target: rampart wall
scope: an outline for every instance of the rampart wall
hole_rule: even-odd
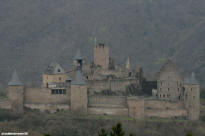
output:
[[[93,80],[88,82],[88,86],[91,90],[95,90],[97,92],[101,92],[103,90],[120,91],[124,91],[126,90],[126,86],[127,86],[133,83],[139,85],[139,80],[133,79],[116,79],[112,80]]]
[[[43,112],[46,111],[55,112],[59,110],[69,110],[70,108],[71,107],[67,104],[24,104],[24,107],[35,110],[39,110]]]
[[[117,115],[121,115],[128,116],[128,111],[126,97],[121,96],[91,96],[89,97],[88,106],[88,114],[96,114]]]
[[[68,89],[66,90],[66,94],[51,94],[51,89],[45,88],[26,88],[25,91],[24,95],[25,95],[24,99],[24,103],[27,104],[69,104],[70,100],[70,90]]]
[[[184,106],[182,102],[172,102],[160,100],[137,98],[128,98],[128,102],[129,116],[137,118],[152,117],[172,118],[177,117],[187,117],[187,111]]]
[[[11,105],[12,106],[10,101],[7,99],[0,99],[0,108],[5,109],[11,109]]]
[[[122,96],[89,96],[88,102],[88,106],[93,107],[111,107],[109,108],[114,107],[127,107],[126,103],[127,105],[126,97]]]

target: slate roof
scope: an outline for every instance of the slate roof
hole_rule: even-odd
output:
[[[87,85],[86,81],[83,79],[83,76],[81,70],[77,70],[76,72],[75,79],[70,83],[73,85]]]
[[[20,80],[17,74],[16,70],[14,70],[12,77],[8,84],[10,86],[20,86],[24,84],[20,81]]]
[[[52,62],[46,69],[44,72],[47,74],[64,74],[65,72],[65,70],[56,62]]]
[[[82,60],[83,59],[82,56],[81,51],[78,49],[76,53],[76,55],[74,59],[77,60]]]
[[[191,77],[187,78],[184,79],[184,83],[187,84],[199,84],[199,83],[196,78],[195,75],[195,73],[193,71]]]

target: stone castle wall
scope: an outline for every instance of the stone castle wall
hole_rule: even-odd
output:
[[[42,76],[42,87],[47,87],[47,83],[54,82],[58,83],[61,82],[65,82],[67,77],[67,75],[65,74],[54,74],[56,75],[52,74],[54,75],[44,74]]]
[[[185,102],[185,106],[188,110],[189,119],[191,120],[195,120],[199,119],[200,111],[200,85],[197,84],[193,85],[189,84],[191,85],[185,84],[184,86],[185,90],[184,97]]]
[[[116,96],[89,96],[88,105],[88,114],[93,114],[110,115],[119,115],[128,116],[128,111],[126,97],[120,96],[122,97]]]
[[[87,86],[85,85],[71,85],[71,111],[73,111],[77,113],[87,113],[88,101],[87,90]]]
[[[8,96],[8,100],[10,101],[13,112],[19,113],[23,113],[24,96],[24,86],[18,85],[20,86],[9,86],[8,89],[8,93],[7,91]]]
[[[57,111],[60,110],[70,110],[70,105],[66,104],[24,104],[24,107],[35,110],[38,110],[44,112],[44,111],[48,111],[52,112],[52,113]]]
[[[93,107],[127,107],[126,97],[120,96],[122,97],[118,96],[89,96],[88,102],[88,106]]]
[[[66,94],[51,94],[51,89],[45,88],[27,88],[26,90],[25,88],[24,99],[25,104],[69,104],[70,98],[70,91],[69,87],[66,91]]]
[[[136,118],[153,117],[171,118],[180,117],[187,117],[187,111],[183,105],[183,103],[181,102],[171,102],[160,100],[148,100],[141,98],[130,98],[129,100],[128,98],[128,102],[129,116]]]
[[[7,99],[1,99],[0,102],[0,108],[7,109],[11,109],[12,107],[11,102]]]
[[[134,84],[138,84],[136,85],[140,86],[139,84],[139,80],[135,79],[114,79],[112,80],[93,80],[88,82],[88,86],[90,90],[94,90],[96,92],[101,92],[103,90],[119,91],[121,91],[125,92],[126,90],[126,86],[127,86],[133,83]]]

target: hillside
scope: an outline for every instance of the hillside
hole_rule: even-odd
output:
[[[103,42],[111,47],[111,56],[116,59],[117,64],[124,65],[127,56],[131,57],[132,66],[143,67],[145,75],[148,79],[152,79],[154,74],[159,68],[166,58],[170,57],[174,59],[185,76],[194,71],[204,87],[205,85],[205,41],[204,37],[205,31],[205,0],[172,0],[168,1],[162,0],[74,0],[63,0],[59,1],[53,0],[20,0],[16,1],[8,0],[0,2],[0,86],[4,88],[12,74],[13,69],[16,68],[22,79],[27,85],[32,84],[39,85],[41,81],[41,74],[45,67],[52,61],[57,61],[66,69],[71,67],[73,58],[77,49],[81,48],[84,56],[88,61],[92,61],[92,48],[96,36],[98,42]]]
[[[137,136],[186,136],[187,133],[191,133],[194,136],[205,136],[204,126],[205,128],[205,121],[189,121],[185,120],[163,119],[156,118],[148,119],[132,119],[128,117],[119,116],[97,115],[76,115],[69,113],[71,112],[60,111],[54,114],[38,112],[39,111],[26,111],[23,117],[19,117],[15,114],[10,113],[7,111],[2,111],[1,109],[0,116],[0,125],[1,129],[7,132],[16,132],[16,130],[20,132],[28,132],[30,136],[42,136],[42,134],[49,134],[52,136],[96,136],[99,129],[103,128],[109,130],[112,126],[121,121],[123,128],[126,132],[126,134],[131,133]]]

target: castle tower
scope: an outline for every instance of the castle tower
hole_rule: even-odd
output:
[[[82,113],[86,114],[87,112],[88,99],[87,92],[87,83],[84,81],[82,73],[82,66],[79,62],[78,65],[76,73],[75,78],[71,83],[71,111],[74,112]]]
[[[49,86],[49,84],[58,83],[62,83],[66,82],[67,75],[66,74],[64,70],[58,63],[54,62],[52,62],[46,69],[43,74],[42,77],[42,87],[48,88]]]
[[[126,63],[126,69],[129,70],[130,70],[130,57],[128,57]]]
[[[182,101],[183,93],[183,78],[178,69],[176,65],[172,60],[168,59],[168,60],[161,68],[157,75],[157,92],[156,96],[159,100],[160,99],[175,101]]]
[[[198,82],[195,77],[195,75],[193,72],[190,78],[186,78],[184,81],[184,98],[185,106],[188,111],[188,116],[190,120],[197,120],[199,119],[200,111],[200,86]]]
[[[108,69],[109,67],[109,57],[110,59],[109,54],[109,47],[103,44],[98,44],[100,45],[95,45],[94,48],[94,63],[95,65],[100,66],[104,69]]]
[[[17,113],[23,113],[24,97],[24,87],[22,82],[20,81],[18,76],[16,70],[15,70],[9,83],[8,84],[8,93],[7,91],[8,98],[11,103],[12,110]]]

